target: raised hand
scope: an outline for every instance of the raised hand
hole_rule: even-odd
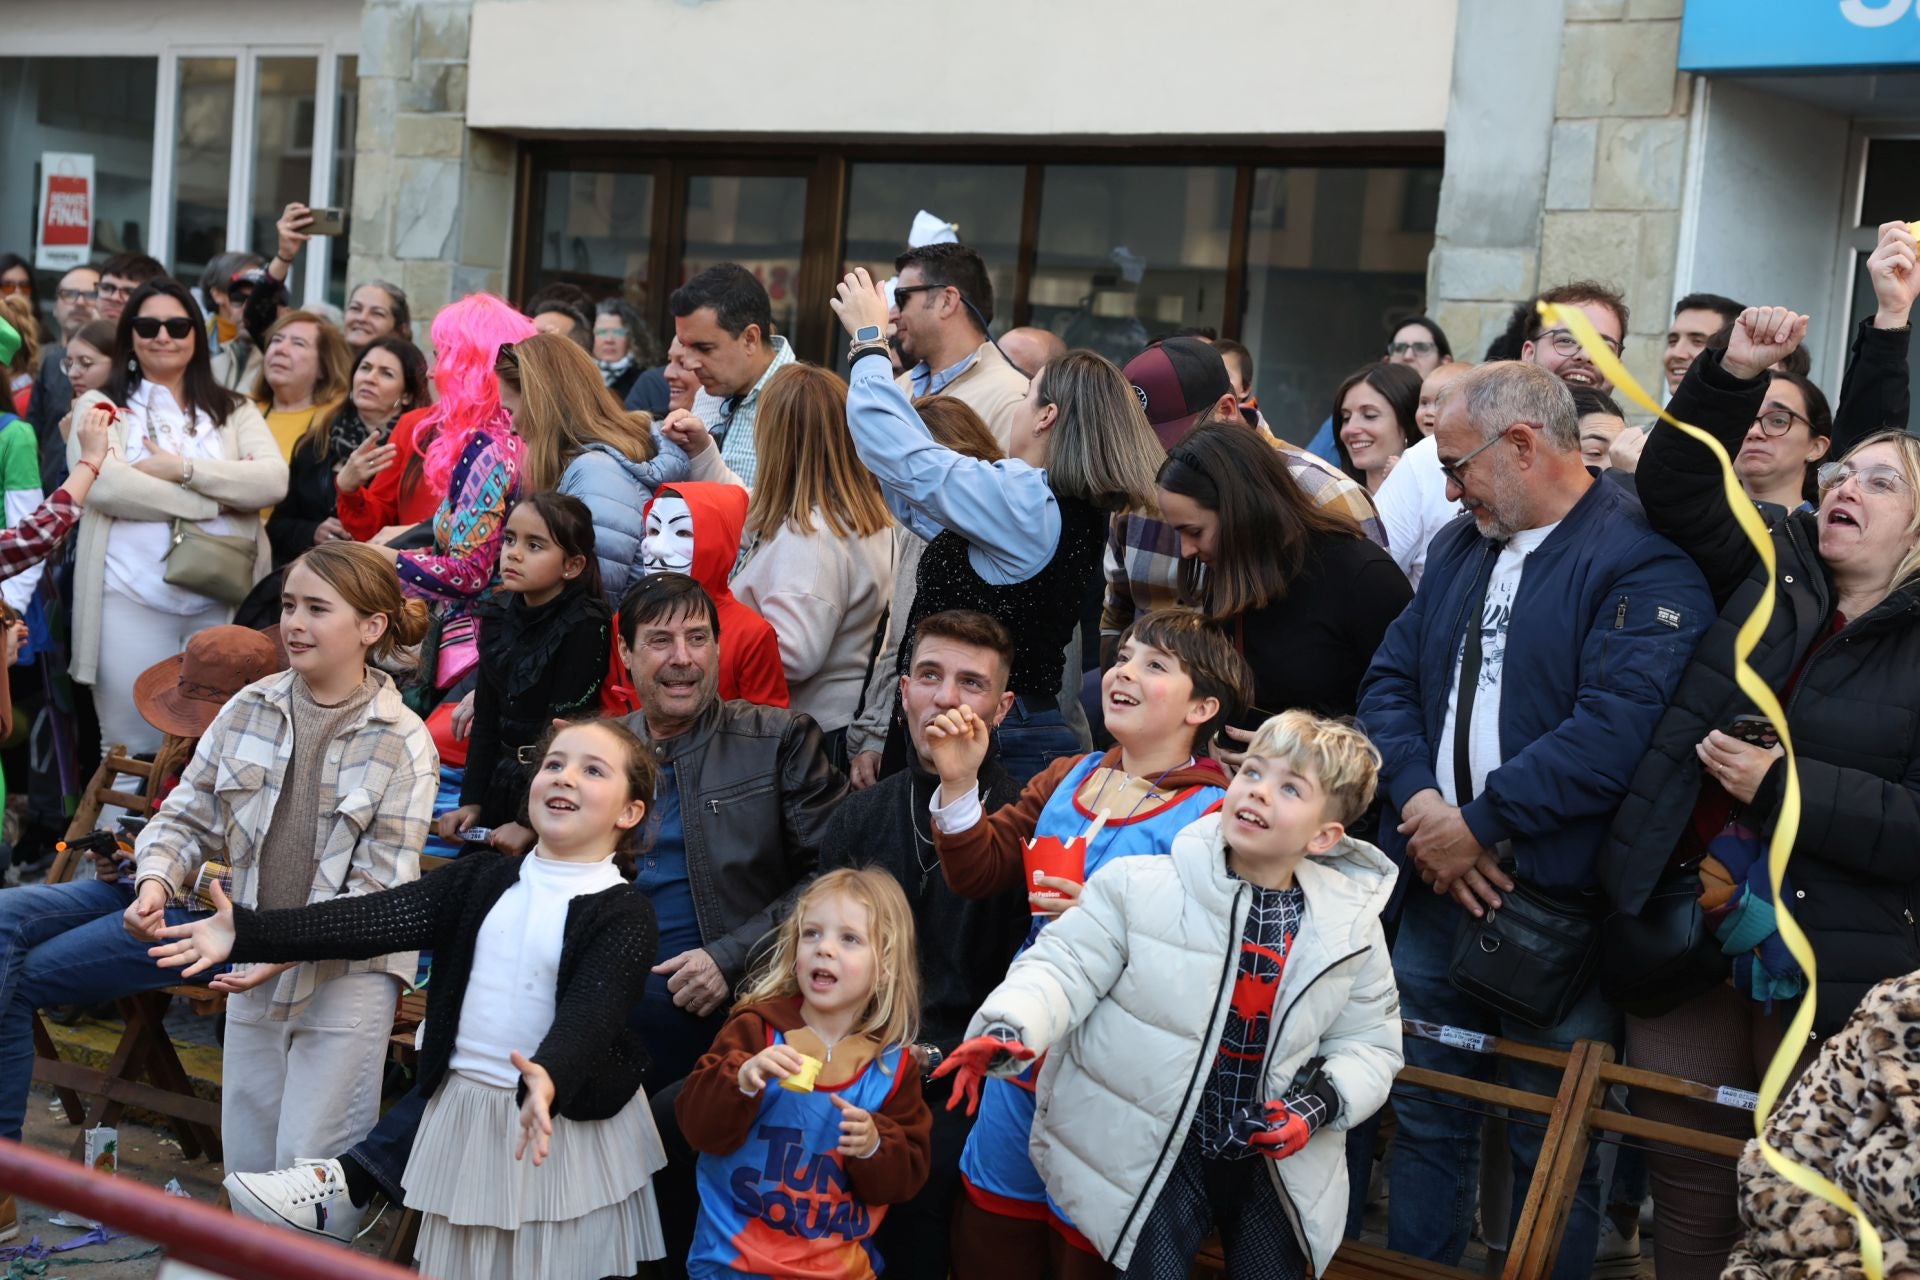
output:
[[[1036,1053],[1017,1039],[989,1033],[966,1040],[947,1056],[933,1074],[935,1079],[952,1075],[953,1083],[946,1110],[951,1111],[965,1101],[966,1114],[974,1116],[978,1107],[982,1085],[988,1075],[1013,1075],[1034,1059]]]
[[[770,1082],[784,1079],[805,1070],[805,1056],[790,1044],[780,1043],[768,1047],[744,1062],[737,1073],[736,1083],[743,1093],[758,1094],[764,1091]]]
[[[969,707],[962,705],[941,713],[928,723],[924,731],[928,749],[943,786],[942,803],[948,803],[976,785],[979,769],[987,753],[990,740],[990,726]]]
[[[180,925],[159,927],[149,935],[166,941],[149,949],[149,954],[164,968],[183,968],[182,977],[193,977],[212,967],[226,962],[231,954],[236,937],[233,907],[218,878],[209,878],[209,888],[216,911],[212,915]],[[146,880],[140,886],[141,896],[129,910],[129,916],[139,908],[149,889],[159,889],[162,895],[159,917],[164,921],[164,887],[157,880]],[[140,936],[130,921],[128,929]]]
[[[392,464],[397,454],[397,446],[370,433],[352,452],[335,477],[336,489],[341,492],[355,492]]]
[[[883,291],[862,266],[847,274],[836,287],[836,296],[828,301],[849,336],[853,336],[861,327],[878,326],[884,335],[890,320],[890,309]]]
[[[1875,328],[1897,329],[1907,325],[1920,288],[1920,241],[1916,241],[1916,224],[1897,221],[1883,224],[1879,230],[1879,240],[1866,265],[1879,309],[1873,321]]]
[[[1735,320],[1729,344],[1721,366],[1735,377],[1755,378],[1799,348],[1805,336],[1810,317],[1783,307],[1753,307],[1747,309]]]

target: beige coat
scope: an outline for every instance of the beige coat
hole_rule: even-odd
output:
[[[196,459],[191,487],[174,484],[150,476],[125,461],[126,422],[123,416],[110,425],[109,452],[87,497],[77,536],[73,595],[70,674],[78,684],[93,685],[97,675],[108,533],[115,519],[167,521],[177,518],[208,521],[223,511],[254,514],[257,525],[256,582],[271,568],[271,551],[260,512],[285,498],[289,471],[258,407],[244,399],[218,428],[224,459]],[[74,402],[75,414],[108,401],[99,392],[89,392]],[[72,431],[68,440],[68,470],[77,466],[80,454],[79,432]]]

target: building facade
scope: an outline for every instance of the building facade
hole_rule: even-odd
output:
[[[1539,286],[1586,275],[1621,286],[1632,308],[1627,362],[1651,387],[1674,298],[1695,288],[1812,311],[1816,375],[1832,390],[1863,297],[1860,266],[1879,220],[1920,216],[1920,0],[1206,0],[1177,16],[1096,0],[980,0],[962,10],[921,0],[427,0],[310,0],[300,6],[72,0],[0,15],[0,170],[15,178],[0,209],[0,249],[31,250],[42,156],[84,152],[95,166],[95,249],[146,248],[190,279],[220,247],[272,249],[272,222],[287,199],[349,207],[348,234],[316,243],[294,284],[300,299],[341,301],[350,279],[396,279],[423,313],[476,288],[522,298],[556,280],[628,297],[662,335],[671,287],[716,260],[746,262],[767,284],[778,324],[807,359],[832,360],[838,345],[824,300],[845,266],[890,267],[920,210],[956,226],[992,268],[994,328],[1037,323],[1119,359],[1173,329],[1204,326],[1249,345],[1268,418],[1295,439],[1311,434],[1343,375],[1379,355],[1394,317],[1427,310],[1471,359]]]

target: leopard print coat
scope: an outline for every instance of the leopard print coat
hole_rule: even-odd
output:
[[[1778,1150],[1830,1179],[1854,1199],[1882,1235],[1887,1275],[1920,1265],[1920,972],[1885,981],[1871,990],[1845,1027],[1832,1037],[1771,1117],[1765,1134]],[[1849,1215],[1782,1179],[1763,1161],[1757,1140],[1749,1143],[1739,1164],[1740,1212],[1748,1234],[1731,1254],[1722,1280],[1864,1280],[1855,1225]]]

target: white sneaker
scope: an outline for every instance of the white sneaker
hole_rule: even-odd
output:
[[[1640,1233],[1636,1221],[1632,1235],[1623,1234],[1610,1213],[1603,1213],[1592,1274],[1595,1280],[1634,1280],[1640,1273],[1642,1254]]]
[[[351,1204],[342,1167],[338,1159],[318,1160],[301,1159],[293,1168],[259,1173],[235,1173],[223,1180],[234,1211],[259,1220],[345,1243],[352,1242],[365,1210]]]

